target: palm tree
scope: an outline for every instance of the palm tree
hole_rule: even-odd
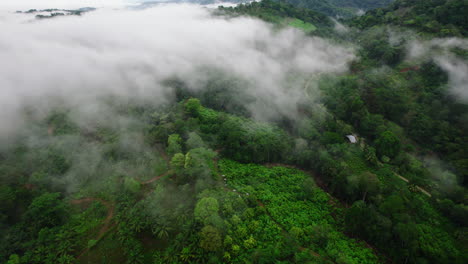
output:
[[[174,229],[168,225],[164,224],[158,226],[152,230],[153,234],[157,235],[158,239],[159,237],[160,239],[169,237],[169,232],[170,232]]]
[[[189,262],[191,258],[192,259],[195,256],[192,252],[190,247],[184,247],[181,252],[180,255],[180,259],[185,263]]]

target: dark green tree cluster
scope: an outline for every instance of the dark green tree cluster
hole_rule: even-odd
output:
[[[467,36],[468,32],[468,26],[466,16],[468,12],[468,6],[465,0],[397,0],[387,8],[371,10],[361,17],[354,18],[350,25],[363,29],[377,25],[390,24],[407,27],[438,36],[442,37],[449,36]]]

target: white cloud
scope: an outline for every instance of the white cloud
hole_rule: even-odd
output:
[[[125,0],[2,0],[0,3],[0,10],[17,10],[28,9],[55,8],[77,8],[90,6],[94,7],[111,6],[120,6],[128,2]]]
[[[12,134],[21,123],[20,110],[27,105],[44,112],[51,103],[50,98],[58,98],[72,106],[81,107],[84,113],[96,108],[97,98],[108,95],[136,98],[155,102],[165,100],[167,89],[160,82],[175,75],[195,86],[202,88],[204,79],[199,70],[203,67],[213,67],[248,80],[251,86],[247,88],[248,92],[259,100],[257,105],[248,106],[258,118],[268,118],[277,114],[295,114],[295,102],[304,98],[303,83],[297,80],[294,86],[289,80],[292,72],[308,75],[326,72],[342,72],[347,70],[347,62],[354,57],[352,49],[339,46],[320,38],[309,38],[296,29],[274,31],[269,24],[250,18],[240,18],[228,19],[212,16],[207,8],[189,5],[166,5],[140,11],[102,9],[77,17],[73,16],[42,20],[36,20],[24,14],[6,14],[0,19],[0,103],[2,110],[0,117],[0,137]]]
[[[435,58],[436,63],[444,70],[448,73],[449,79],[449,84],[451,88],[451,92],[455,95],[455,98],[463,102],[468,102],[468,63],[460,59],[449,56],[444,57],[440,56]]]
[[[413,40],[408,44],[408,54],[410,59],[427,58],[432,58],[442,69],[448,73],[450,90],[452,94],[456,96],[456,99],[462,102],[468,102],[468,63],[467,61],[453,55],[450,51],[450,49],[457,48],[466,50],[468,46],[468,39],[452,38],[436,38],[429,41]]]

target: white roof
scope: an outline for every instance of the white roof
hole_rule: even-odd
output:
[[[350,142],[354,144],[355,143],[357,143],[357,139],[356,138],[354,135],[346,135],[346,136],[349,140]]]

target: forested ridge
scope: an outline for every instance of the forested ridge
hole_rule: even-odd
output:
[[[356,15],[360,11],[368,10],[386,6],[394,0],[276,0],[274,1],[288,3],[297,7],[311,9],[325,14],[332,17],[352,17]]]
[[[430,0],[426,1],[418,0],[397,0],[389,6],[384,8],[372,10],[361,17],[354,19],[352,25],[362,28],[366,28],[381,24],[396,25],[410,28],[425,33],[433,34],[440,37],[451,36],[467,36],[468,23],[466,17],[468,10],[468,3],[463,0]]]
[[[56,103],[45,113],[26,108],[23,115],[25,125],[0,151],[0,263],[325,263],[350,264],[373,263],[434,263],[463,264],[468,262],[468,208],[466,204],[468,178],[468,99],[465,68],[467,61],[466,21],[462,19],[465,1],[451,0],[415,1],[397,0],[385,8],[368,11],[363,16],[337,21],[326,16],[339,14],[300,8],[315,1],[291,1],[295,6],[280,1],[265,0],[235,7],[220,7],[212,13],[229,21],[247,16],[261,19],[271,24],[274,32],[302,32],[304,38],[320,38],[352,48],[355,54],[346,72],[310,74],[287,72],[288,80],[300,83],[301,100],[284,106],[294,109],[294,116],[278,111],[274,119],[257,116],[254,107],[267,105],[272,98],[257,98],[246,90],[252,80],[206,67],[192,81],[175,76],[164,80],[164,86],[172,92],[165,102],[111,96],[100,98],[95,117],[86,120],[73,104]],[[376,1],[330,1],[330,5],[369,9],[382,6]],[[202,78],[204,89],[195,87]],[[262,50],[262,42],[255,47]]]

